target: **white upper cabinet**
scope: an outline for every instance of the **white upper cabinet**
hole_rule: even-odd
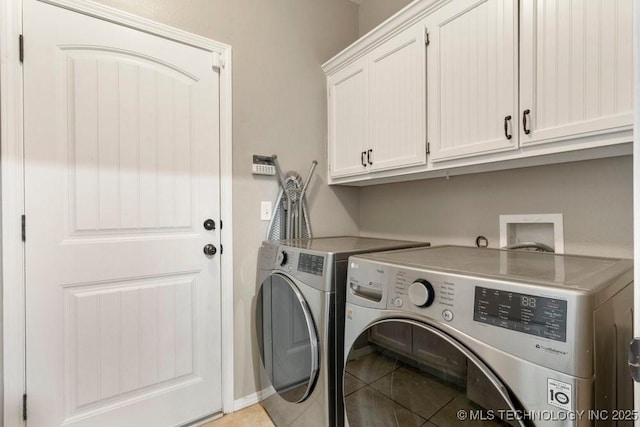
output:
[[[473,155],[514,149],[518,147],[517,129],[518,51],[518,11],[516,0],[456,0],[443,7],[427,18],[427,26],[430,42],[427,53],[428,71],[427,75],[429,102],[429,136],[432,161],[453,159]]]
[[[426,116],[424,27],[420,23],[401,32],[383,43],[369,53],[335,72],[328,77],[329,156],[330,176],[336,178],[365,174],[372,171],[426,164]]]
[[[362,185],[582,160],[631,154],[633,137],[633,0],[416,0],[323,65],[329,88],[329,182]]]
[[[425,52],[424,25],[415,25],[386,42],[371,52],[368,57],[370,86],[369,84],[370,102],[369,136],[370,146],[367,151],[367,163],[373,171],[426,164],[426,128]]]
[[[521,144],[525,146],[575,138],[587,135],[599,135],[632,128],[633,119],[633,70],[632,45],[633,41],[632,16],[633,0],[521,0],[521,64],[520,121],[524,122],[521,131]]]
[[[362,59],[328,77],[328,96],[329,146],[328,150],[330,170],[330,176],[335,177],[351,176],[367,172],[365,158],[368,140],[368,101],[367,88],[368,82],[366,61]]]

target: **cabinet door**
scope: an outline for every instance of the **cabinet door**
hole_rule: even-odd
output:
[[[523,120],[523,112],[527,110],[527,129],[521,132],[522,145],[548,142],[586,135],[594,135],[631,128],[633,103],[633,57],[632,0],[523,0],[521,16],[522,24],[521,59],[521,108],[519,120]]]
[[[518,18],[517,0],[459,0],[448,4],[426,19],[430,40],[427,53],[428,68],[427,73],[429,106],[428,129],[432,160],[439,161],[518,148],[517,92],[518,78]]]
[[[368,97],[366,59],[359,60],[328,78],[328,96],[329,160],[330,176],[334,178],[359,174],[367,172],[366,165],[363,154],[368,135]]]
[[[367,162],[372,170],[383,170],[422,164],[426,164],[426,126],[425,57],[424,24],[418,24],[402,32],[372,51],[369,57],[370,81],[370,118],[371,144],[367,149]]]

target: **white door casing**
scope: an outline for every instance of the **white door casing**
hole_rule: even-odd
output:
[[[229,100],[220,101],[230,95],[229,78],[220,79],[221,65],[230,60],[230,51],[222,44],[214,52],[146,34],[161,31],[160,26],[122,15],[117,18],[144,25],[147,33],[31,0],[25,2],[25,49],[32,55],[25,65],[25,211],[27,218],[26,270],[27,282],[27,379],[30,403],[29,422],[35,425],[74,424],[134,425],[144,420],[160,425],[174,425],[220,410],[221,352],[220,255],[208,260],[201,251],[206,242],[220,247],[220,231],[204,231],[203,218],[220,219],[219,138],[230,143]],[[14,335],[5,339],[5,370],[10,383],[5,401],[7,425],[16,425],[16,381]],[[3,179],[3,214],[12,203],[18,188]],[[18,145],[16,139],[3,143],[3,152]],[[20,249],[15,241],[4,243],[3,248]],[[15,270],[4,269],[4,278],[15,277]],[[110,8],[97,11],[120,16]],[[186,35],[171,29],[176,39]],[[16,18],[2,15],[3,22]],[[230,216],[225,225],[229,234]]]
[[[634,74],[633,78],[634,84],[634,134],[633,145],[634,153],[640,153],[640,9],[636,1],[633,10],[633,40]],[[633,202],[634,248],[635,260],[640,253],[640,158],[637,154],[633,156]],[[634,292],[633,331],[634,337],[640,337],[640,269],[634,260]],[[634,411],[640,411],[640,383],[634,381]],[[640,426],[640,420],[636,420],[634,426]]]

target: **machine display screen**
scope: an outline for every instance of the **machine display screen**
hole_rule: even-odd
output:
[[[563,300],[479,287],[475,287],[474,320],[483,323],[559,341],[566,342],[567,308],[567,302]]]
[[[313,255],[304,253],[300,253],[297,267],[298,271],[320,276],[323,276],[324,257],[319,255]]]

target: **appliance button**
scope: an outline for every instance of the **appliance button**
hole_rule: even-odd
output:
[[[427,280],[423,279],[418,279],[410,285],[408,293],[409,299],[413,304],[419,307],[427,307],[431,306],[434,301],[435,297],[435,292],[433,286]]]
[[[398,297],[393,300],[393,304],[397,307],[402,307],[403,303],[403,300],[400,298]]]
[[[452,321],[454,317],[454,315],[452,311],[448,309],[445,309],[442,313],[442,317],[447,321]]]

